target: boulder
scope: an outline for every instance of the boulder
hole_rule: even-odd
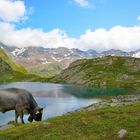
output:
[[[0,127],[0,131],[3,131],[8,129],[11,128],[15,127],[15,126],[11,124],[8,124],[4,125]]]
[[[122,129],[118,132],[118,138],[122,138],[126,135],[127,131],[128,130]]]

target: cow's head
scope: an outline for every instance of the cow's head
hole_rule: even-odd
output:
[[[42,120],[43,108],[37,107],[34,109],[34,112],[31,117],[31,114],[28,119],[28,121],[32,122],[33,120],[37,121],[41,121]]]

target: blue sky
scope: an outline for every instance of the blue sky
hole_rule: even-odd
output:
[[[26,22],[18,24],[19,29],[20,28],[26,27],[37,28],[43,28],[44,31],[49,31],[55,28],[59,28],[65,31],[70,36],[75,37],[79,36],[84,33],[87,29],[91,29],[96,30],[94,29],[102,28],[109,29],[116,25],[127,26],[132,26],[140,24],[137,18],[140,14],[140,0],[89,0],[89,3],[95,6],[96,7],[82,7],[74,2],[73,0],[24,0],[26,6],[29,7],[34,7],[34,12]]]
[[[0,41],[6,44],[6,45],[22,47],[35,46],[42,46],[48,48],[64,47],[73,48],[78,48],[84,50],[93,49],[97,51],[103,51],[111,49],[119,49],[125,51],[131,51],[140,49],[140,0],[0,0]]]

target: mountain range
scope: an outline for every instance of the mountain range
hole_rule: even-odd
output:
[[[127,56],[140,58],[140,49],[135,51],[130,52],[126,52],[119,50],[112,49],[107,51],[100,52],[100,53],[96,51],[91,49],[86,51],[83,51],[79,49],[75,48],[70,49],[65,47],[52,48],[36,47],[31,46],[22,48],[17,47],[13,46],[8,46],[2,43],[0,43],[0,47],[5,49],[10,56],[15,60],[15,62],[26,67],[29,71],[33,73],[42,74],[55,75],[60,73],[61,71],[62,70],[66,68],[74,61],[79,59],[90,58],[101,57],[110,55],[113,56]]]

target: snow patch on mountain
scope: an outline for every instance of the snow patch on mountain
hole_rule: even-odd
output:
[[[50,64],[52,62],[44,61],[45,62],[40,63],[44,65],[45,64]]]
[[[57,52],[53,52],[53,54],[57,54]]]
[[[52,56],[52,59],[58,62],[61,62],[62,60],[63,59],[58,59]]]
[[[41,64],[43,64],[43,65],[45,64],[49,64],[52,63],[46,60],[48,59],[44,58],[40,58]]]
[[[70,56],[70,53],[66,54],[63,55],[66,57]]]
[[[25,52],[27,50],[24,48],[16,48],[15,50],[11,52],[15,57],[16,57]]]

